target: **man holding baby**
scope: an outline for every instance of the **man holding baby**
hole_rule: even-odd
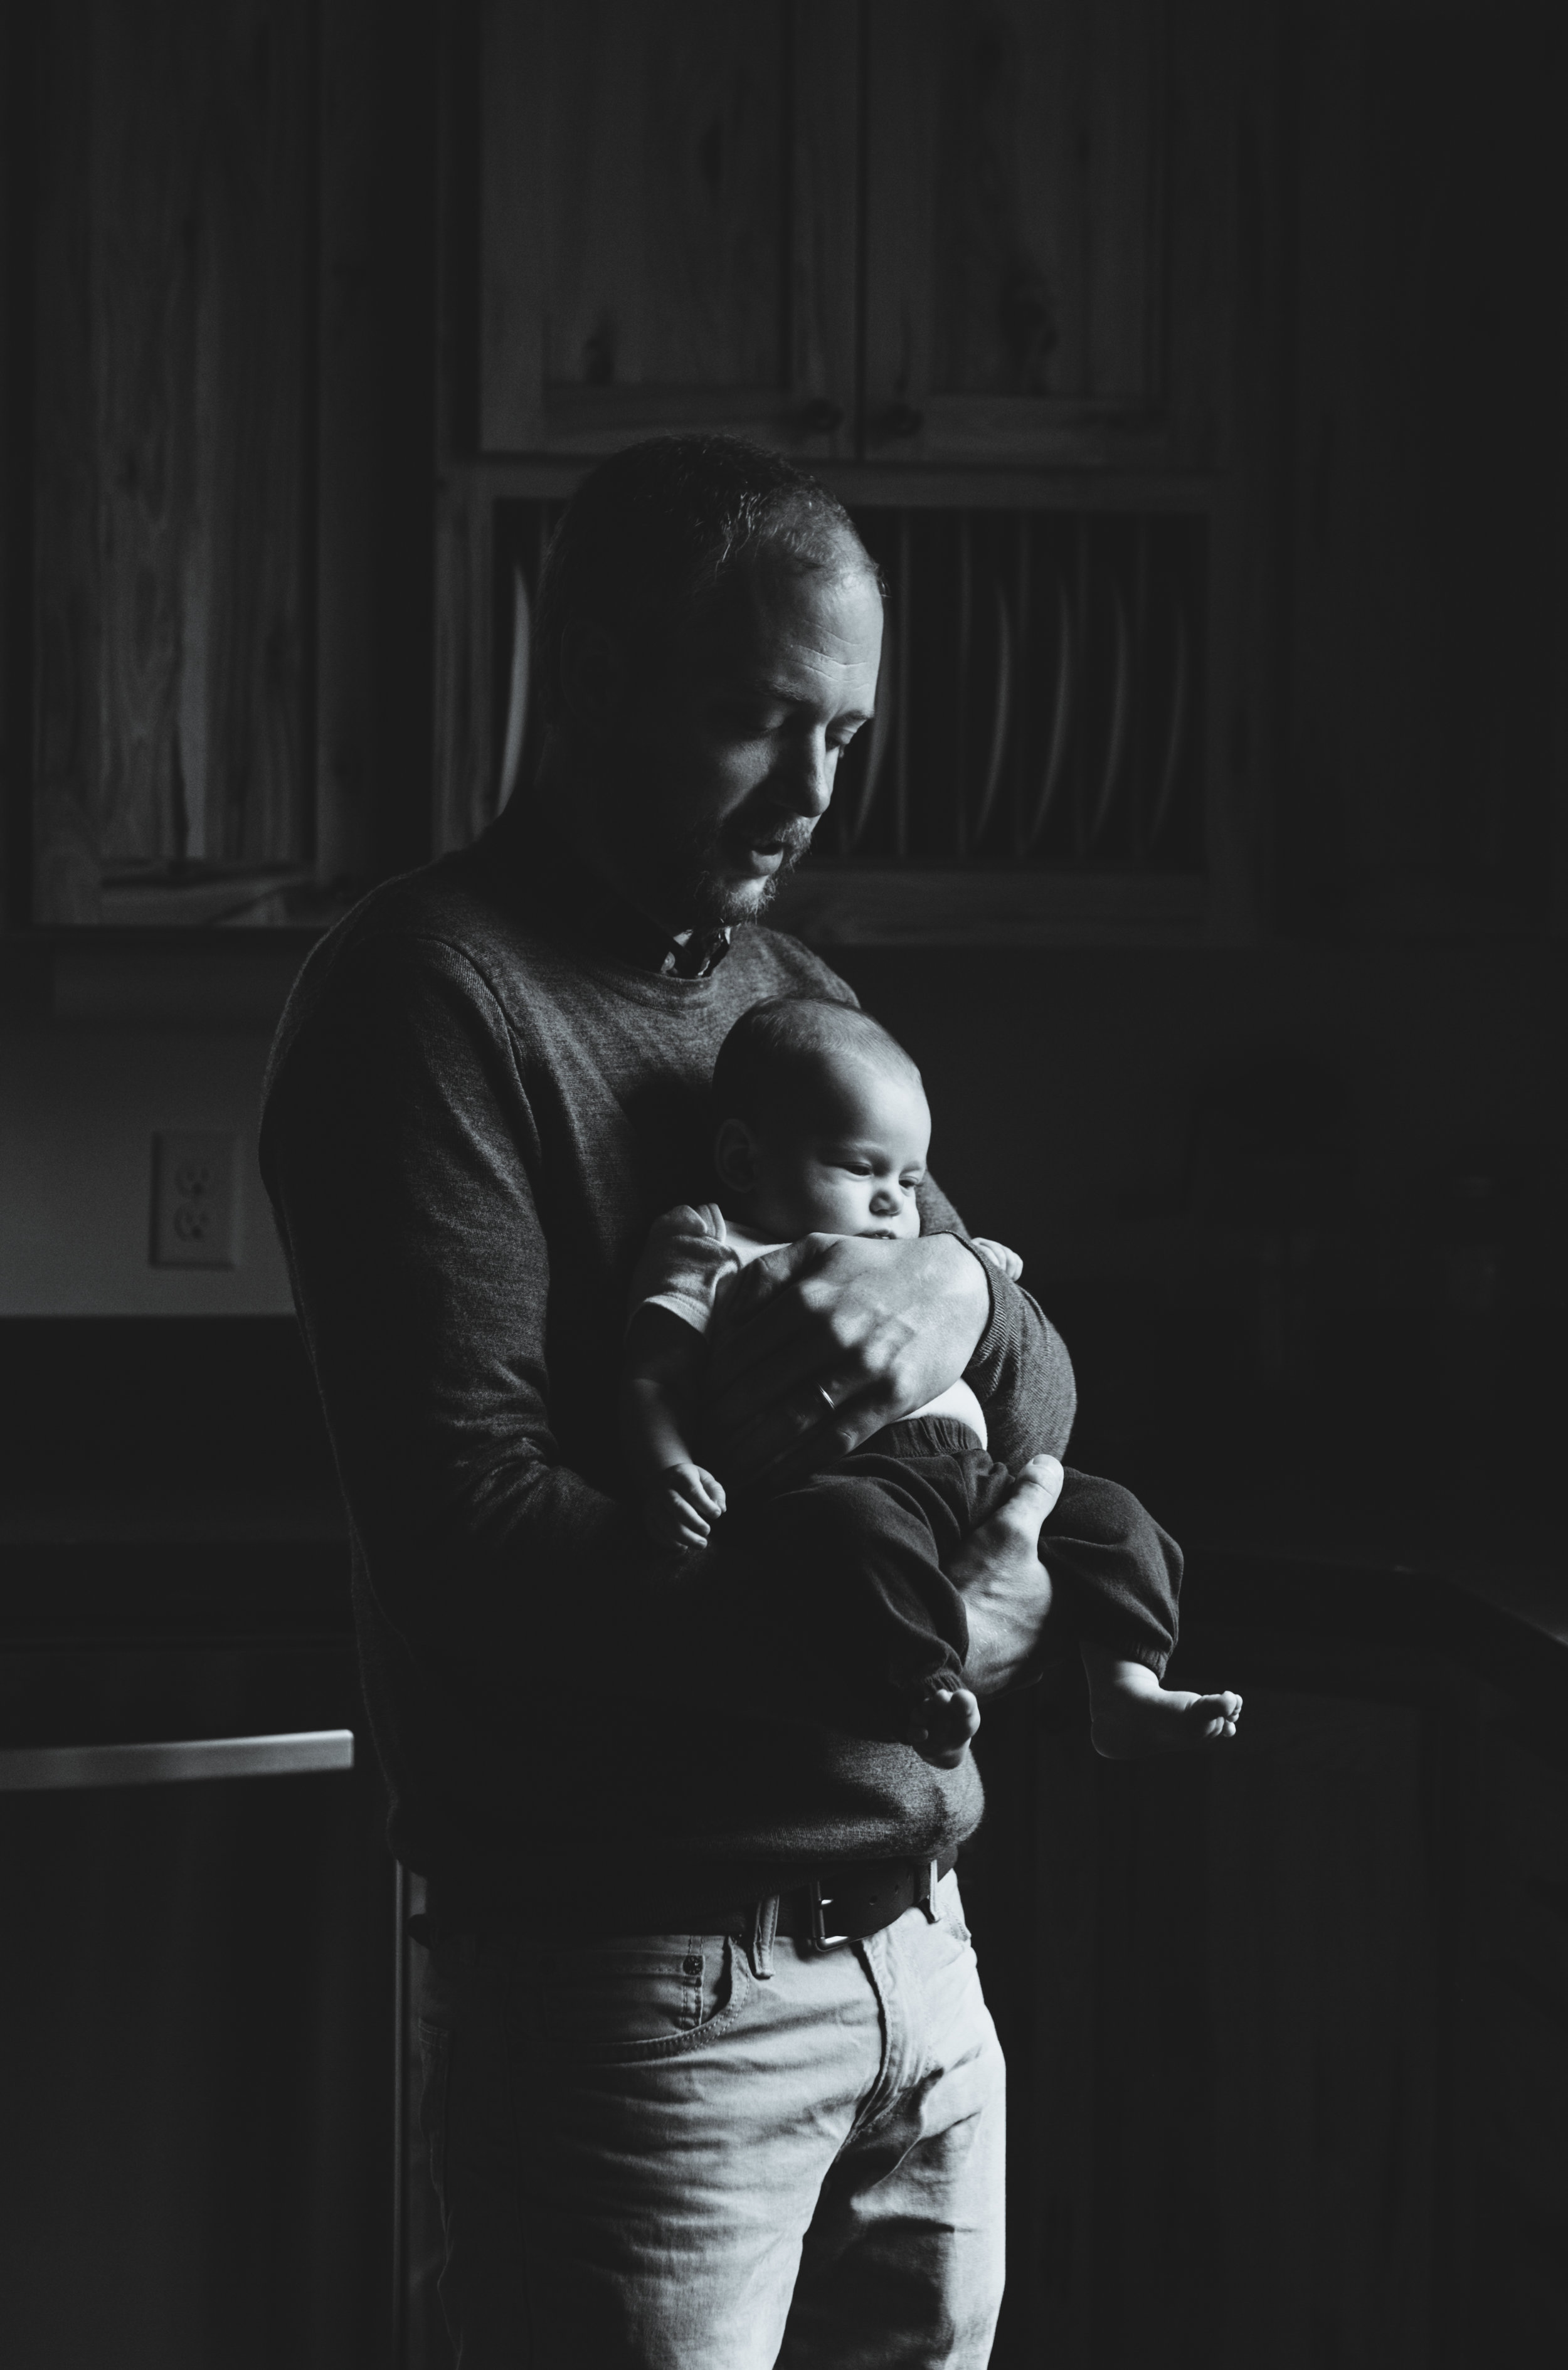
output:
[[[825,965],[756,920],[829,805],[838,754],[872,712],[883,620],[880,581],[842,509],[782,461],[719,437],[636,446],[594,471],[566,511],[541,588],[536,673],[548,731],[536,780],[474,846],[375,892],[312,953],[284,1014],[269,1077],[261,1153],[351,1513],[361,1660],[398,1857],[426,1877],[422,2119],[446,2237],[442,2297],[465,2370],[986,2364],[1002,2286],[1003,2073],[951,1871],[983,1804],[967,1738],[977,1701],[1029,1676],[1052,1594],[1035,1544],[1059,1489],[1075,1396],[1067,1354],[996,1246],[976,1246],[927,1174],[917,1073],[847,1018],[805,1028],[806,1067],[837,1116],[801,1107],[801,1158],[858,1181],[834,1200],[757,1194],[738,1121],[718,1171],[710,1094],[719,1049],[755,1007],[853,1001]],[[1106,1716],[1184,1721],[1194,1742],[1233,1726],[1235,1698],[1154,1697],[1174,1633],[1175,1550],[1153,1527],[1101,1645]],[[665,1280],[627,1339],[651,1233],[674,1212],[716,1276],[696,1355]],[[847,1536],[819,1495],[847,1478],[879,1542],[893,1505],[898,1551],[872,1574],[786,1542]],[[860,1110],[875,1075],[902,1098],[898,1123]],[[845,1207],[853,1230],[790,1219]]]

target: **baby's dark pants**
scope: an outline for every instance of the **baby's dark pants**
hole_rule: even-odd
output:
[[[980,1448],[967,1427],[945,1418],[918,1418],[888,1425],[852,1453],[790,1489],[744,1509],[747,1557],[780,1603],[793,1597],[797,1637],[802,1593],[815,1616],[805,1627],[822,1639],[830,1690],[842,1684],[844,1723],[862,1732],[870,1703],[876,1732],[901,1739],[919,1704],[934,1691],[961,1685],[969,1637],[962,1595],[942,1570],[963,1542],[1007,1498],[1013,1482],[1009,1469]],[[1040,1544],[1066,1629],[1075,1637],[1162,1673],[1176,1639],[1182,1559],[1180,1548],[1128,1491],[1113,1482],[1069,1470]]]

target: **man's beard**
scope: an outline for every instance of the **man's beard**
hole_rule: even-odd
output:
[[[797,817],[778,825],[764,826],[760,839],[748,835],[758,827],[750,824],[737,841],[733,823],[715,833],[711,828],[692,830],[685,844],[680,909],[698,930],[732,926],[761,917],[812,846],[812,826]],[[717,860],[726,850],[751,849],[759,845],[780,845],[782,851],[778,868],[769,876],[739,880],[725,877],[717,868]]]
[[[622,888],[640,905],[676,930],[728,927],[760,917],[812,845],[813,825],[797,814],[780,814],[776,806],[743,804],[720,825],[707,820],[674,822],[644,790],[642,797],[626,800],[610,826]],[[779,847],[782,858],[772,875],[742,879],[726,876],[723,858],[741,859],[759,846]]]

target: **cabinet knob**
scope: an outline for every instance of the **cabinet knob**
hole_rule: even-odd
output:
[[[833,433],[843,425],[845,415],[843,407],[825,397],[819,397],[807,403],[799,413],[797,426],[805,435],[824,435]]]
[[[883,439],[905,439],[916,437],[921,432],[924,423],[923,414],[905,402],[899,400],[889,405],[877,416],[873,423],[875,433]]]

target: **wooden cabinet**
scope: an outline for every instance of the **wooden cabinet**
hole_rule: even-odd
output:
[[[965,1897],[1012,2077],[1009,2284],[995,2369],[1132,2370],[1142,2364],[1379,2364],[1392,2370],[1470,2370],[1482,2361],[1554,2370],[1568,2341],[1568,2180],[1562,2143],[1568,2096],[1568,1720],[1560,1651],[1542,1637],[1509,1649],[1522,1684],[1498,1684],[1456,1636],[1451,1653],[1372,1641],[1390,1577],[1360,1573],[1343,1629],[1320,1617],[1334,1582],[1298,1568],[1289,1582],[1305,1626],[1269,1633],[1265,1606],[1280,1578],[1250,1556],[1233,1580],[1261,1617],[1184,1639],[1185,1685],[1237,1685],[1247,1700],[1237,1745],[1209,1758],[1115,1766],[1097,1761],[1071,1701],[997,1706],[979,1739],[991,1810],[963,1866]],[[1424,1610],[1429,1629],[1450,1628],[1434,1582]]]
[[[817,0],[590,0],[565,9],[547,0],[497,0],[484,11],[480,430],[486,450],[597,454],[659,430],[713,427],[828,456],[852,449],[856,338],[856,75],[853,39],[843,72],[822,71],[843,32],[844,12]]]
[[[319,925],[378,875],[419,860],[428,849],[435,114],[432,29],[418,0],[167,0],[139,9],[110,0],[63,0],[55,8],[7,12],[3,57],[8,167],[5,284],[6,632],[0,658],[12,919],[45,926]]]
[[[186,0],[147,11],[68,0],[40,15],[35,60],[36,251],[35,758],[35,917],[48,923],[221,918],[308,876],[310,855],[310,144],[313,12],[307,0]]]
[[[1186,304],[1174,315],[1172,270],[1193,282],[1187,250],[1212,238],[1220,190],[1191,105],[1178,111],[1177,90],[1201,95],[1204,123],[1224,99],[1204,9],[1184,12],[1178,30],[1158,0],[870,0],[866,14],[863,440],[868,458],[990,465],[1160,466],[1213,455],[1201,421],[1172,418],[1171,359],[1189,364],[1205,326]]]
[[[1216,86],[1205,10],[1171,41],[1159,0],[870,0],[856,10],[801,0],[639,6],[627,0],[561,9],[544,0],[494,0],[485,14],[480,444],[488,452],[594,454],[660,428],[720,426],[826,460],[1165,466],[1205,451],[1189,388],[1179,425],[1172,408],[1172,357],[1190,374],[1205,326],[1189,302],[1171,338],[1175,271],[1189,297],[1203,273],[1191,259],[1213,240],[1219,177],[1205,133]]]

